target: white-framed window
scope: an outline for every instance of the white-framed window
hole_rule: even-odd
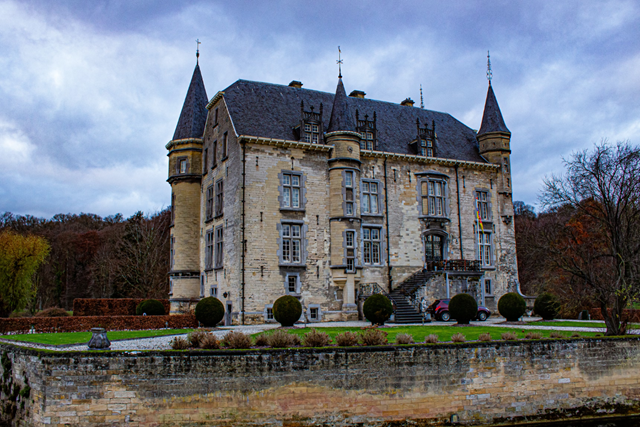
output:
[[[205,234],[205,270],[209,270],[213,268],[214,235],[214,229],[208,229]]]
[[[223,263],[224,255],[223,257],[224,245],[224,229],[222,225],[215,228],[215,263],[214,268],[223,268]]]
[[[273,316],[273,304],[266,304],[263,313],[263,315],[265,322],[275,322],[275,320]]]
[[[298,273],[288,273],[285,277],[285,293],[290,294],[296,295],[300,294],[301,286],[300,277]]]
[[[493,295],[492,280],[489,278],[485,278],[484,281],[484,290],[485,295]]]
[[[351,216],[355,215],[355,172],[350,170],[344,171],[344,214],[347,216]]]
[[[427,216],[438,217],[447,217],[446,204],[446,181],[442,179],[434,179],[430,178],[421,182],[422,208],[422,214]]]
[[[361,214],[379,214],[379,193],[380,187],[379,182],[375,181],[363,180],[361,184],[362,188],[361,209]]]
[[[301,174],[295,173],[282,173],[281,184],[282,182],[282,201],[281,208],[287,208],[300,209],[302,206],[302,178]]]
[[[377,265],[381,264],[381,228],[375,227],[362,227],[363,253],[363,263],[370,265]]]
[[[302,263],[302,228],[302,224],[283,223],[281,225],[281,239],[282,259],[282,263],[289,264],[298,264]]]
[[[304,125],[305,137],[305,142],[312,143],[319,143],[319,128],[318,124],[309,123],[305,123]]]
[[[489,196],[487,191],[476,191],[476,197],[477,209],[481,220],[485,221],[490,220]]]
[[[373,132],[368,131],[364,131],[360,133],[362,136],[360,144],[361,149],[372,150],[373,150],[373,146],[374,138]]]
[[[345,244],[346,272],[355,272],[356,260],[356,248],[355,244],[356,240],[356,232],[353,230],[345,230]]]
[[[179,162],[179,173],[184,174],[186,174],[188,170],[188,164],[187,159],[181,159]]]
[[[430,157],[434,157],[433,141],[429,139],[420,139],[420,145],[421,155],[423,156]]]
[[[482,267],[490,267],[493,265],[492,254],[492,232],[480,231],[478,234],[478,240],[479,258]]]

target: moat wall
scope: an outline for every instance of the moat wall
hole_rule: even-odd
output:
[[[166,425],[265,425],[282,422],[286,425],[388,425],[394,421],[409,419],[417,425],[445,424],[456,414],[461,424],[484,424],[575,416],[640,413],[640,340],[636,338],[612,339],[589,339],[423,345],[373,348],[171,352],[44,352],[2,345],[2,416],[9,425],[157,426]]]

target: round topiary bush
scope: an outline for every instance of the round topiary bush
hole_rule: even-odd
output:
[[[393,306],[390,300],[385,296],[381,294],[374,294],[366,299],[363,306],[363,312],[365,317],[373,324],[383,325],[385,321],[387,321],[393,312]]]
[[[206,327],[214,327],[221,321],[224,316],[224,306],[216,297],[207,297],[200,300],[197,304],[195,310],[195,317],[200,323]]]
[[[477,302],[470,294],[462,293],[454,296],[449,303],[449,310],[451,318],[456,319],[459,324],[469,324],[469,321],[476,317],[478,310]]]
[[[556,296],[548,292],[544,292],[539,295],[536,299],[534,305],[534,314],[541,316],[545,320],[552,320],[558,315],[560,308],[560,304]]]
[[[294,323],[299,320],[302,313],[302,306],[298,299],[290,295],[286,295],[279,298],[274,302],[272,310],[274,319],[283,326],[293,326]]]
[[[498,303],[498,309],[499,313],[509,321],[517,321],[526,311],[526,303],[523,297],[516,293],[512,292],[506,294],[501,297]]]
[[[143,301],[137,305],[136,310],[136,315],[143,315],[145,312],[147,316],[153,315],[164,315],[165,313],[164,305],[160,301],[152,299],[148,299]]]

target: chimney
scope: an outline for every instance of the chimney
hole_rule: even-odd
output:
[[[414,102],[411,98],[407,98],[400,103],[400,104],[404,106],[408,106],[412,107],[414,106]]]
[[[364,99],[366,94],[365,92],[358,90],[354,90],[348,95],[351,97]]]
[[[291,87],[297,88],[301,88],[303,85],[303,83],[299,81],[294,80],[290,82],[288,86]]]

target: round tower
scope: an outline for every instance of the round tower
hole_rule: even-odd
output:
[[[172,218],[171,239],[170,292],[171,314],[177,314],[190,311],[199,300],[200,294],[200,202],[201,192],[203,136],[207,114],[206,106],[208,101],[199,65],[196,65],[173,138],[166,146],[169,159],[168,181],[172,189]]]

